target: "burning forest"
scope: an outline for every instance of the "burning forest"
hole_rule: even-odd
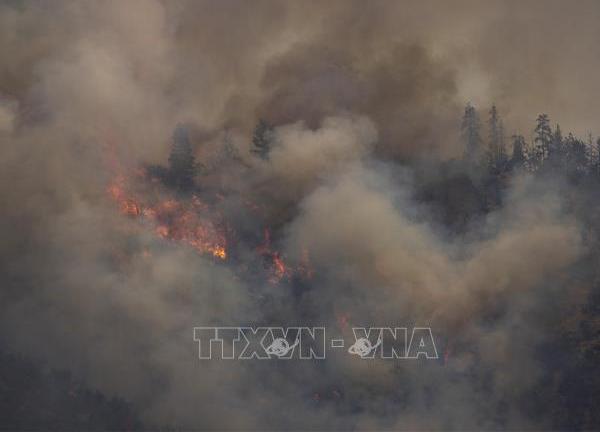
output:
[[[0,430],[595,430],[600,428],[600,229],[600,108],[595,99],[600,60],[595,57],[600,9],[596,2],[527,1],[399,2],[160,1],[60,2],[21,1],[0,3],[0,111],[1,173]]]
[[[221,188],[203,188],[195,184],[195,179],[204,168],[196,162],[186,127],[180,124],[173,134],[168,166],[152,165],[127,169],[117,162],[114,156],[108,157],[111,175],[107,188],[107,195],[122,215],[138,222],[139,228],[153,234],[158,238],[183,247],[189,247],[202,256],[212,258],[225,264],[232,263],[235,269],[242,259],[236,246],[241,240],[255,250],[256,258],[263,261],[262,270],[267,281],[274,284],[294,276],[309,280],[314,271],[310,268],[308,251],[305,247],[297,256],[297,265],[286,264],[282,252],[273,248],[269,221],[258,206],[249,197],[243,205],[245,211],[254,214],[256,219],[264,226],[260,243],[258,233],[252,233],[243,240],[236,235],[237,230],[227,221],[219,207],[227,192]],[[145,254],[151,253],[146,249]]]

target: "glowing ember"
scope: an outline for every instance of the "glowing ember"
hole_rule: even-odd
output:
[[[336,316],[337,324],[339,328],[344,330],[348,328],[349,324],[349,314],[347,313],[342,313]]]
[[[122,175],[117,175],[107,189],[109,197],[116,202],[122,214],[135,218],[139,217],[156,223],[154,231],[157,236],[164,239],[176,241],[186,244],[203,254],[209,254],[222,260],[227,258],[225,237],[214,225],[211,221],[200,216],[201,212],[206,211],[207,207],[195,196],[188,202],[170,199],[154,204],[147,204],[138,199],[128,190],[126,178]]]
[[[256,249],[259,254],[271,261],[271,270],[272,274],[268,282],[275,283],[281,281],[284,277],[288,277],[292,274],[292,270],[287,267],[278,251],[272,251],[270,233],[269,229],[265,228],[264,231],[264,242]]]
[[[276,252],[274,253],[273,254],[273,262],[275,274],[278,278],[282,278],[286,273],[287,272],[286,267],[283,261],[279,255],[280,254]]]
[[[444,365],[447,365],[451,352],[451,349],[449,345],[448,345],[444,351],[443,355]]]
[[[224,229],[215,225],[215,219],[211,212],[211,208],[196,195],[186,200],[171,198],[160,200],[149,198],[158,194],[157,183],[141,169],[125,169],[119,162],[113,145],[107,145],[107,153],[111,170],[115,174],[107,189],[107,194],[117,205],[121,213],[129,217],[152,222],[155,235],[162,239],[174,241],[188,245],[202,254],[209,254],[221,260],[228,259],[227,242]],[[272,249],[270,229],[264,228],[264,242],[255,250],[269,262],[269,281],[275,284],[286,278],[297,275],[305,279],[311,279],[314,273],[309,262],[308,251],[303,249],[300,261],[296,267],[290,267],[279,252]],[[245,202],[247,207],[257,210],[261,209],[251,202]],[[145,193],[136,192],[140,187]],[[133,183],[139,188],[132,188]],[[219,194],[217,199],[224,199]],[[148,181],[140,183],[140,179]]]
[[[215,256],[224,260],[227,256],[226,253],[225,248],[218,246],[211,251],[213,254]]]

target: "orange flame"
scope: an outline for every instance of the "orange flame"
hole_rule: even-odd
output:
[[[286,275],[287,271],[285,264],[279,255],[280,254],[276,252],[274,253],[273,254],[273,262],[275,274],[279,279],[283,278]]]
[[[289,277],[292,272],[286,265],[278,251],[272,251],[271,245],[270,230],[267,228],[264,229],[264,242],[255,249],[261,255],[271,260],[271,276],[268,281],[275,284],[280,281],[285,277]]]
[[[170,199],[158,203],[154,205],[148,204],[142,204],[141,200],[135,198],[127,190],[127,182],[125,176],[118,174],[107,188],[108,196],[116,202],[121,213],[134,218],[140,217],[155,222],[156,226],[154,232],[160,238],[182,242],[190,246],[202,254],[207,253],[224,261],[227,257],[225,236],[216,228],[212,222],[200,217],[200,212],[206,210],[206,206],[195,196],[191,199],[191,203]]]
[[[144,200],[132,191],[126,173],[132,172],[134,176],[148,180],[149,187],[156,187],[161,183],[155,178],[149,178],[143,169],[124,169],[117,154],[116,141],[109,136],[104,142],[106,163],[114,176],[107,188],[107,194],[117,205],[121,213],[132,218],[153,221],[155,235],[162,239],[180,242],[188,245],[202,254],[209,254],[223,261],[228,258],[227,245],[227,239],[223,229],[218,227],[212,222],[212,218],[205,218],[200,215],[210,213],[209,206],[193,194],[190,200],[185,201],[172,198],[158,202],[150,200]],[[300,262],[296,267],[288,266],[280,253],[272,249],[269,228],[264,229],[264,243],[257,248],[257,252],[261,255],[270,259],[271,265],[270,269],[271,273],[270,282],[276,283],[295,274],[307,279],[312,278],[314,273],[310,265],[307,250],[303,250]],[[262,213],[262,208],[249,200],[243,203],[253,211]],[[217,195],[217,199],[223,199],[222,195]]]

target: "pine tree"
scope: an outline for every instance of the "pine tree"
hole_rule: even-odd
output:
[[[464,116],[463,117],[461,127],[462,136],[465,147],[465,159],[471,162],[475,162],[479,159],[481,150],[480,124],[478,115],[475,108],[469,103],[468,103],[465,108]]]
[[[560,124],[556,124],[555,130],[553,134],[550,149],[550,155],[556,155],[559,159],[562,155],[563,149],[563,139],[561,129],[559,125]]]
[[[252,139],[252,147],[251,151],[258,156],[263,159],[268,159],[272,143],[273,137],[273,129],[264,119],[260,119],[254,131]]]
[[[549,119],[547,114],[539,114],[536,121],[534,144],[532,159],[534,169],[539,169],[550,154],[550,148],[552,140],[552,131],[550,125]]]
[[[593,171],[594,157],[594,144],[593,137],[591,132],[588,133],[588,138],[586,148],[586,167],[589,172]]]
[[[573,136],[570,132],[564,142],[565,152],[565,160],[569,174],[580,174],[586,170],[588,163],[588,157],[586,145],[583,141]]]
[[[506,162],[506,152],[504,138],[504,132],[503,123],[499,117],[495,104],[490,111],[490,117],[488,122],[489,126],[489,134],[488,153],[487,157],[489,166],[492,171],[497,172],[504,170]]]
[[[513,169],[523,169],[526,165],[527,158],[526,151],[526,144],[523,135],[513,135],[512,151],[512,155],[510,161],[510,167]]]
[[[190,142],[187,128],[182,125],[178,125],[175,130],[173,136],[173,142],[169,158],[169,177],[172,184],[180,190],[188,190],[192,188],[194,184],[194,179],[196,172],[196,165],[192,147]]]
[[[594,150],[592,154],[591,167],[592,174],[597,177],[600,177],[600,137],[595,140]]]
[[[550,141],[548,145],[548,149],[547,162],[552,170],[561,170],[564,166],[564,141],[561,129],[559,124],[556,124],[554,132],[552,133]]]
[[[507,159],[508,159],[506,149],[506,145],[505,134],[504,125],[502,120],[500,120],[499,125],[499,141],[498,145],[499,155],[499,159],[503,164],[506,163]]]

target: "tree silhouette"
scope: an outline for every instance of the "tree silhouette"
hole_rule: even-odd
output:
[[[181,190],[188,190],[192,188],[194,184],[194,179],[196,172],[196,165],[192,147],[190,142],[187,128],[182,125],[178,125],[175,130],[173,136],[173,142],[169,158],[169,178],[171,183],[177,188]]]
[[[488,122],[489,126],[489,137],[487,157],[489,170],[497,173],[504,170],[506,165],[507,160],[504,139],[504,131],[502,122],[500,119],[495,105],[493,105],[490,111],[490,117]]]
[[[534,142],[534,147],[532,157],[532,162],[534,169],[539,169],[543,164],[545,160],[549,157],[551,150],[551,145],[553,137],[549,119],[548,114],[539,114],[536,121],[536,126],[534,130],[535,135]]]
[[[481,147],[480,124],[478,115],[475,109],[469,102],[465,108],[465,109],[462,121],[461,128],[462,136],[465,147],[465,158],[467,161],[474,162],[480,158]]]
[[[523,135],[513,135],[512,151],[512,155],[510,161],[510,169],[521,169],[525,168],[527,160],[526,148],[526,144]]]
[[[251,151],[258,156],[263,159],[268,159],[272,143],[273,135],[273,129],[264,119],[260,119],[254,130],[252,141],[252,147]]]

